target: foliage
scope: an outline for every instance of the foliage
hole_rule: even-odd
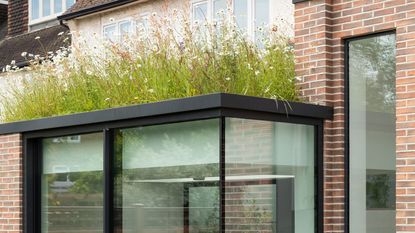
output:
[[[73,46],[45,56],[33,56],[29,70],[32,74],[30,78],[24,78],[2,98],[3,120],[7,122],[32,119],[144,103],[221,92],[256,96],[286,100],[297,100],[297,92],[294,81],[294,61],[292,47],[288,38],[281,35],[276,26],[257,28],[264,38],[254,43],[236,26],[234,18],[223,12],[218,21],[211,23],[191,22],[177,11],[172,11],[165,16],[151,15],[149,21],[150,27],[137,26],[137,33],[117,39],[123,43],[114,43],[92,36],[84,36],[80,33],[73,37]]]

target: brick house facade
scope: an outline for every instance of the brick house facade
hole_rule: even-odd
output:
[[[415,179],[413,175],[415,153],[413,145],[415,141],[413,134],[414,129],[415,103],[415,64],[414,60],[415,48],[415,2],[408,0],[392,0],[388,1],[366,0],[347,1],[313,0],[310,1],[297,1],[295,8],[295,39],[296,73],[302,80],[300,84],[303,96],[310,102],[333,106],[335,111],[333,121],[326,122],[325,139],[325,215],[324,227],[326,232],[347,232],[347,207],[345,203],[345,164],[345,124],[345,84],[344,80],[345,64],[344,44],[345,39],[388,31],[396,31],[396,119],[396,172],[396,232],[415,232],[414,220],[415,216],[413,190]]]
[[[388,31],[394,31],[396,35],[396,139],[396,166],[397,170],[396,179],[396,232],[415,232],[415,199],[414,195],[415,179],[415,146],[415,125],[414,121],[415,111],[415,2],[408,0],[361,0],[349,1],[315,0],[305,1],[297,0],[295,6],[295,39],[296,73],[301,80],[299,84],[302,94],[306,101],[323,105],[332,106],[334,110],[334,120],[325,122],[324,146],[324,232],[348,232],[348,206],[346,202],[347,196],[347,159],[344,155],[347,151],[345,121],[345,87],[344,76],[345,72],[344,45],[346,39]],[[22,156],[21,135],[6,135],[1,137],[0,149],[0,187],[5,187],[0,190],[0,209],[5,210],[0,212],[0,232],[21,232],[22,226]]]
[[[28,1],[24,0],[15,0],[13,1],[9,1],[8,20],[8,36],[13,36],[24,33],[28,31],[28,23],[29,17],[28,10],[29,6]]]

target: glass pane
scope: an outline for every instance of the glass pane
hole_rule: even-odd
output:
[[[113,25],[109,25],[104,27],[104,37],[105,39],[110,41],[112,42],[116,42],[116,26],[114,23]]]
[[[150,28],[149,15],[147,14],[145,14],[140,17],[140,18],[137,22],[137,28],[139,32],[148,32],[149,26]]]
[[[248,22],[248,0],[235,0],[234,3],[234,14],[236,19],[236,23],[239,28],[240,28],[242,32],[247,32]]]
[[[315,149],[314,126],[231,118],[226,120],[225,191],[225,231],[230,232],[281,232],[314,233],[315,229]]]
[[[270,7],[269,4],[269,0],[255,0],[255,20],[254,18],[255,26],[255,38],[257,42],[258,43],[263,44],[262,40],[267,36],[267,28],[269,24],[269,18],[270,20],[269,11]]]
[[[40,8],[39,1],[41,0],[31,0],[31,19],[38,19],[39,17],[39,12]]]
[[[193,7],[193,21],[203,22],[207,20],[208,18],[208,6],[207,2],[205,2],[203,3],[194,4]]]
[[[141,233],[166,232],[219,232],[219,191],[218,187],[219,173],[219,119],[209,120],[125,129],[118,131],[116,143],[116,157],[117,165],[115,191],[116,232],[136,232],[139,228]]]
[[[43,233],[52,232],[77,232],[94,233],[103,232],[103,192],[104,188],[103,165],[103,137],[101,133],[93,134],[44,139],[42,142],[43,160],[42,165],[41,188],[41,206],[42,210],[41,221],[41,228]]]
[[[42,0],[43,4],[42,12],[42,16],[45,17],[51,15],[51,0]]]
[[[213,11],[214,16],[213,17],[218,20],[222,20],[225,15],[227,7],[227,0],[215,0],[213,1],[213,5],[214,13]]]
[[[75,0],[66,0],[66,9],[69,9],[75,2]]]
[[[62,12],[63,11],[62,6],[62,0],[54,0],[54,13],[57,14]]]
[[[131,35],[132,31],[132,23],[129,21],[126,21],[119,23],[119,27],[121,39],[125,39],[127,37]]]
[[[349,53],[350,114],[350,222],[351,232],[390,233],[395,232],[395,182],[396,162],[395,99],[395,35],[383,35],[350,41]]]

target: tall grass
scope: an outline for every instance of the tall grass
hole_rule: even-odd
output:
[[[70,47],[44,57],[37,56],[31,62],[31,78],[23,80],[12,88],[9,93],[2,98],[2,117],[5,122],[24,120],[130,105],[218,92],[231,93],[287,100],[297,100],[297,92],[294,81],[294,61],[292,48],[288,38],[284,37],[273,27],[266,27],[258,29],[264,34],[261,41],[252,42],[235,24],[233,18],[224,13],[218,22],[210,23],[191,22],[174,10],[166,16],[151,15],[149,28],[137,27],[137,32],[128,37],[119,38],[123,43],[114,43],[102,40],[97,37],[74,36],[74,44]]]

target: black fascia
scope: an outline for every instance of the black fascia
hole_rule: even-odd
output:
[[[315,120],[321,120],[332,119],[333,111],[331,107],[323,106],[294,102],[279,101],[271,99],[222,93],[217,93],[186,98],[170,100],[153,103],[88,112],[55,117],[46,118],[2,124],[0,126],[0,134],[21,133],[33,133],[41,131],[48,131],[56,129],[74,128],[78,128],[80,132],[92,132],[98,130],[92,126],[103,125],[107,126],[114,122],[121,122],[117,127],[131,125],[131,121],[138,120],[144,120],[149,124],[156,124],[177,121],[193,120],[221,117],[245,115],[260,119],[260,115],[277,117],[284,121],[293,121],[297,118]],[[121,124],[127,121],[130,123]]]

